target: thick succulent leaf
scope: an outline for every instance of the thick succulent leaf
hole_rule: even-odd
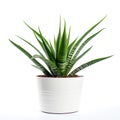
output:
[[[79,56],[79,54],[86,44],[90,42],[94,37],[100,33],[103,29],[95,33],[89,37],[87,37],[91,31],[93,31],[106,17],[106,16],[103,18],[90,28],[78,39],[77,37],[73,42],[70,43],[70,35],[71,29],[70,27],[69,31],[67,35],[66,28],[66,23],[64,20],[64,27],[62,31],[61,28],[61,18],[60,16],[59,29],[58,34],[56,38],[54,36],[54,48],[52,44],[52,43],[47,40],[43,35],[39,27],[37,31],[31,27],[26,23],[25,23],[29,29],[33,32],[36,39],[38,43],[39,43],[45,54],[45,57],[41,52],[41,51],[32,44],[26,40],[18,36],[19,38],[36,50],[39,54],[40,55],[36,55],[32,56],[28,51],[27,52],[24,48],[10,40],[11,43],[20,50],[29,58],[33,61],[35,65],[32,65],[36,68],[41,70],[45,75],[50,76],[55,76],[53,77],[60,76],[74,76],[76,73],[85,68],[96,63],[111,57],[111,56],[100,58],[95,59],[85,63],[76,68],[72,71],[71,70],[75,63],[79,60],[90,51],[92,47],[89,48],[81,54]],[[47,65],[46,69],[40,62],[38,62],[37,58],[39,58]]]
[[[80,39],[80,41],[84,38],[95,28],[106,18],[106,16],[104,17],[94,25],[87,31],[86,31]]]
[[[64,28],[62,36],[61,41],[59,48],[58,52],[59,50],[59,53],[56,59],[57,59],[57,64],[61,71],[62,73],[65,69],[65,66],[67,57],[68,47],[68,43],[69,41],[67,37],[66,28],[66,23],[64,23]]]
[[[82,37],[79,38],[79,39],[74,46],[71,51],[69,55],[68,54],[67,62],[68,60],[67,65],[68,65],[72,58],[75,51],[76,50],[83,39],[95,28],[106,18],[106,16],[103,18],[94,25],[83,34]]]
[[[31,65],[34,67],[40,70],[41,70],[41,67],[36,65]]]
[[[93,46],[92,46],[89,48],[79,56],[75,59],[75,63],[76,62],[81,58],[92,49]]]
[[[39,43],[39,44],[41,47],[46,56],[49,58],[48,53],[47,53],[45,48],[42,42],[41,42],[36,34],[34,34],[35,37]]]
[[[58,58],[59,53],[59,49],[61,41],[61,17],[60,19],[59,26],[59,30],[57,38],[56,47],[56,58]]]
[[[44,36],[43,38],[42,31],[41,33],[39,26],[38,28],[39,32],[38,32],[27,24],[28,23],[25,23],[28,27],[29,28],[31,29],[37,39],[38,43],[39,41],[40,47],[42,43],[42,47],[44,47],[44,49],[43,49],[45,53],[46,53],[49,58],[50,59],[54,60],[54,55],[53,57],[50,50],[50,46],[48,42],[45,38]],[[38,38],[39,38],[39,39],[38,40]]]
[[[54,58],[54,61],[56,57],[54,48],[53,47],[50,41],[50,47],[51,53]]]
[[[38,32],[27,24],[28,23],[24,22],[27,27],[35,34],[38,36],[39,36],[39,32]],[[39,42],[39,41],[38,40],[38,42]]]
[[[77,38],[71,42],[68,47],[67,61],[69,59],[71,52],[72,49],[77,41]]]
[[[54,47],[56,53],[56,48],[57,42],[55,36],[54,37]]]
[[[34,34],[36,38],[39,42],[39,43],[44,51],[44,52],[49,59],[51,60],[55,60],[55,56],[52,50],[53,50],[51,44],[50,46],[51,42],[50,44],[47,42],[46,43],[47,40],[43,37],[42,37],[42,33],[40,33],[41,35],[40,34],[41,37],[40,37],[36,34]],[[40,40],[41,40],[41,41],[40,42]]]
[[[35,59],[31,59],[32,55],[19,45],[10,40],[9,40],[13,45],[21,51],[29,58],[38,66],[39,66],[39,67],[44,74],[48,76],[52,76],[51,75],[47,69],[36,60]]]
[[[49,66],[49,64],[47,63],[45,58],[40,56],[41,55],[34,55],[30,58],[33,59],[40,58],[47,66],[49,70],[50,71],[52,76],[54,76],[54,73]],[[39,69],[39,66],[35,66],[38,67]]]
[[[33,32],[36,39],[44,51],[47,56],[48,56],[48,55],[43,44],[43,43],[39,37],[39,32],[38,32],[27,24],[28,23],[24,22],[27,27]]]
[[[50,41],[48,44],[48,42],[42,34],[42,31],[41,33],[40,28],[38,28],[39,30],[39,36],[38,36],[42,41],[45,51],[49,59],[54,61],[55,60],[55,56],[53,50],[53,48]],[[49,45],[49,43],[50,43],[50,44]]]
[[[71,26],[69,29],[68,38],[67,36],[68,41],[68,45],[69,44],[71,31]]]
[[[44,55],[33,45],[29,42],[23,38],[19,36],[16,36],[28,44],[32,47],[42,56]]]
[[[45,38],[42,33],[40,29],[40,27],[38,27],[39,32],[39,36],[38,34],[39,38],[43,41],[42,42],[44,41],[47,46],[49,47],[49,43]]]
[[[76,49],[76,47],[74,47],[78,44],[76,44],[77,42],[77,38],[69,45],[68,50],[68,52],[66,61],[65,70],[65,74],[68,74],[70,66],[71,66],[71,62],[74,52]]]
[[[31,65],[34,67],[40,70],[41,70],[41,67],[36,65]],[[47,77],[52,77],[53,76],[51,72],[50,75]],[[47,76],[46,73],[45,75]]]
[[[68,50],[67,59],[68,57],[69,56],[71,51],[77,40],[77,38],[75,39],[70,43],[68,47]]]
[[[56,65],[57,64],[52,61],[40,56],[41,55],[34,55],[34,57],[33,55],[31,59],[38,58],[40,58],[47,66],[53,75],[54,76],[60,76],[60,72]]]
[[[59,48],[59,55],[57,57],[58,62],[63,63],[66,61],[67,54],[68,46],[68,40],[66,34],[66,22],[64,25],[64,29],[61,41]]]
[[[92,47],[89,48],[79,56],[76,58],[72,58],[72,60],[71,60],[69,65],[66,66],[65,74],[68,74],[76,62],[80,59],[91,50]]]
[[[102,31],[104,30],[104,28],[95,33],[85,40],[82,44],[78,49],[73,57],[74,58],[76,58],[79,54],[80,52],[87,43],[89,42]]]
[[[69,75],[69,76],[73,76],[78,72],[81,70],[86,68],[92,65],[101,61],[109,58],[113,56],[107,56],[109,57],[98,58],[85,63],[81,65],[72,71]]]

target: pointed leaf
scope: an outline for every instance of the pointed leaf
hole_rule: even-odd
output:
[[[67,38],[66,28],[66,24],[64,21],[64,29],[62,35],[61,42],[58,50],[59,52],[59,53],[56,59],[57,61],[57,65],[60,69],[62,73],[65,69],[65,66],[67,57],[68,47],[68,42],[69,42]]]
[[[24,53],[27,57],[31,59],[32,55],[19,45],[10,40],[9,40],[14,46]],[[36,65],[40,67],[42,72],[46,75],[51,76],[51,75],[44,66],[41,65],[37,60],[33,59],[32,60]]]
[[[88,38],[87,37],[87,41],[86,39],[78,49],[75,54],[73,58],[76,58],[85,45],[89,42],[91,41],[89,40],[91,40],[96,36],[102,31],[104,30],[104,28],[100,30],[99,31],[92,35]]]
[[[76,50],[83,39],[95,28],[106,18],[106,16],[103,18],[94,25],[83,34],[81,38],[80,36],[80,38],[76,43],[72,49],[68,57],[68,61],[67,59],[68,63],[69,65],[69,63],[72,58],[75,51]]]
[[[109,57],[98,58],[85,63],[81,65],[72,71],[69,75],[69,76],[73,76],[78,72],[81,70],[86,68],[96,63],[109,58],[113,56],[107,56]]]
[[[76,62],[80,59],[87,53],[91,50],[92,47],[89,48],[78,57],[77,58],[73,58],[70,62],[70,64],[66,67],[65,74],[68,74]]]
[[[59,76],[60,74],[60,72],[55,63],[50,60],[45,59],[47,58],[42,57],[39,55],[34,55],[34,57],[33,55],[31,59],[38,58],[39,58],[46,64],[53,75],[54,76]]]
[[[57,36],[56,49],[56,57],[58,57],[59,53],[59,49],[61,41],[61,18],[60,16],[59,29],[58,36]]]
[[[28,44],[32,47],[42,56],[44,55],[36,48],[36,47],[26,40],[19,36],[16,36]]]

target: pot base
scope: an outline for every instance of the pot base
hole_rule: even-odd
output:
[[[41,111],[41,112],[49,114],[70,114],[78,112],[79,111],[67,112],[59,113],[51,112]]]

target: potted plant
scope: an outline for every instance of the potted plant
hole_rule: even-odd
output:
[[[37,76],[40,93],[41,103],[41,111],[48,113],[70,113],[75,112],[79,110],[79,102],[82,85],[83,80],[83,76],[78,76],[77,73],[78,72],[94,64],[111,57],[112,56],[110,56],[94,59],[80,65],[78,63],[78,67],[73,69],[73,67],[77,61],[78,61],[91,50],[92,47],[89,48],[82,53],[81,52],[81,51],[87,43],[88,43],[96,36],[105,29],[103,28],[88,37],[87,37],[91,31],[92,31],[107,17],[104,17],[89,29],[79,38],[74,39],[71,43],[70,40],[70,28],[68,33],[67,34],[66,26],[66,22],[64,21],[63,29],[61,29],[61,18],[60,20],[59,29],[57,37],[54,37],[54,45],[44,37],[39,27],[38,26],[38,31],[29,26],[27,23],[25,23],[29,29],[33,32],[36,39],[38,43],[42,49],[44,53],[44,54],[37,48],[32,44],[26,40],[18,36],[19,38],[36,50],[37,53],[33,55],[31,54],[25,49],[21,46],[10,40],[10,42],[27,56],[34,64],[33,66],[43,72],[43,75],[39,75]],[[41,65],[41,61],[45,63],[46,67],[42,64]]]

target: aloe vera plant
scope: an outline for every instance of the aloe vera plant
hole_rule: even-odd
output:
[[[33,33],[38,43],[43,50],[45,54],[41,53],[41,51],[32,44],[26,40],[21,37],[17,36],[27,44],[31,46],[32,48],[36,50],[37,53],[33,55],[28,52],[28,51],[18,44],[17,44],[11,40],[9,41],[27,56],[34,64],[33,66],[38,69],[42,71],[44,74],[45,75],[49,77],[58,77],[71,76],[75,76],[77,72],[78,72],[94,64],[111,57],[111,56],[104,57],[91,60],[78,66],[78,67],[72,70],[73,67],[78,60],[79,60],[90,51],[92,47],[89,48],[82,53],[81,52],[81,51],[87,43],[88,43],[96,36],[104,30],[104,29],[105,28],[101,29],[88,37],[87,37],[91,31],[93,31],[106,17],[106,16],[103,18],[95,24],[89,29],[79,38],[74,39],[71,43],[70,40],[70,34],[71,32],[69,28],[69,33],[67,33],[66,27],[66,23],[64,20],[63,31],[61,28],[61,20],[60,18],[59,29],[57,37],[54,37],[54,45],[44,37],[39,27],[38,26],[38,30],[36,30],[31,27],[26,23],[25,23],[27,26]],[[46,65],[46,67],[43,65],[41,63],[38,59],[42,60]]]

